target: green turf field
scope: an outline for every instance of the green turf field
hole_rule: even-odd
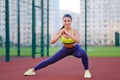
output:
[[[100,57],[98,56],[103,57],[120,57],[120,47],[116,47],[112,46],[108,47],[102,47],[104,46],[100,47],[101,46],[97,47],[99,46],[95,47],[96,46],[92,47],[88,47],[87,51],[88,50],[87,52],[90,57],[95,57],[93,56],[97,57],[95,56]],[[27,47],[23,47],[25,48],[21,48],[21,56],[31,56],[32,49]],[[54,53],[60,49],[60,47],[50,47],[50,56],[54,54]],[[17,48],[10,48],[10,55],[13,56],[17,56]],[[0,56],[5,56],[5,48],[0,48]],[[36,56],[40,56],[40,48],[37,48],[36,51],[37,52]],[[44,55],[46,56],[46,49],[45,50],[44,49],[45,53]]]
[[[107,57],[120,57],[120,47],[88,47],[88,55],[91,56],[97,56],[100,57],[98,56]]]
[[[112,46],[113,47],[109,46],[111,47],[102,47],[104,46],[100,47],[96,46],[98,47],[93,46],[95,47],[88,47],[87,50],[87,54],[91,57],[95,57],[93,56],[98,57],[120,57],[120,47],[116,47]],[[53,49],[55,48],[51,49],[51,52],[53,52],[57,51],[57,49]],[[51,53],[52,56],[54,53]],[[84,49],[84,48],[83,47],[83,49]]]

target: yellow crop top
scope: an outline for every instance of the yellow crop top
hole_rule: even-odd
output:
[[[60,36],[62,37],[60,38],[63,43],[66,44],[71,44],[76,42],[74,40],[70,38],[65,38],[64,36]],[[72,30],[72,36],[73,34],[73,28]]]

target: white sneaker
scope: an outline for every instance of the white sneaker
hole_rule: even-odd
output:
[[[23,74],[26,76],[35,75],[36,73],[32,70],[34,69],[29,69]]]
[[[90,70],[86,70],[84,76],[84,78],[91,78],[92,76],[90,72],[88,71]]]

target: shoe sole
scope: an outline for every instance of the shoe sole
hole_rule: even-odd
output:
[[[35,73],[31,74],[24,74],[24,76],[31,76],[37,74]]]

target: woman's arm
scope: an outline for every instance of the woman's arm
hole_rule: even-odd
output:
[[[57,35],[55,35],[51,38],[50,43],[53,44],[60,38],[63,33],[63,32],[64,31],[60,30],[55,34]]]
[[[79,43],[80,41],[80,35],[78,31],[74,29],[73,33],[74,31],[74,35],[72,35],[68,32],[65,31],[66,36],[67,35],[74,40],[74,41]]]

